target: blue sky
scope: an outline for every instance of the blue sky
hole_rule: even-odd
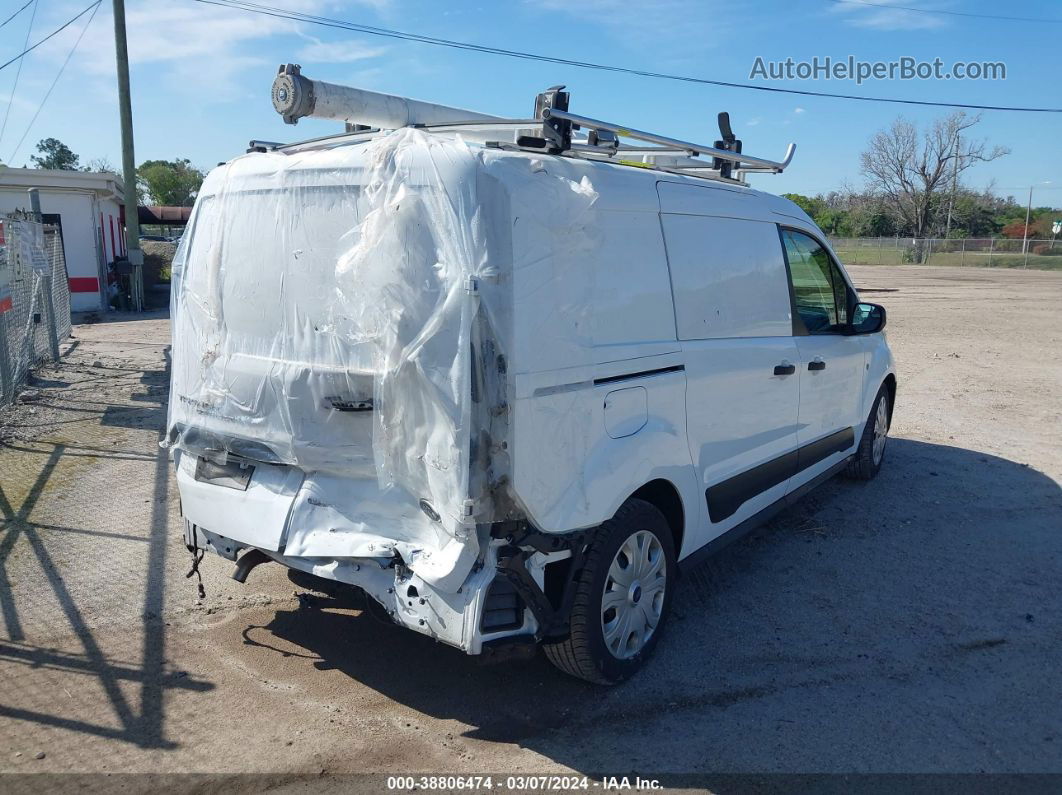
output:
[[[784,175],[754,177],[754,185],[773,192],[817,193],[862,184],[858,157],[871,135],[901,114],[923,126],[948,110],[772,94],[641,78],[453,50],[300,24],[184,0],[128,0],[137,159],[187,157],[205,169],[245,149],[248,139],[293,140],[332,132],[338,125],[313,120],[286,127],[270,106],[269,87],[279,62],[300,62],[307,76],[512,116],[529,116],[536,92],[562,82],[572,91],[574,111],[709,144],[716,137],[715,112],[727,109],[747,152],[780,159],[789,140],[798,145],[795,163]],[[829,0],[664,0],[632,4],[614,0],[514,0],[507,2],[388,0],[267,0],[270,5],[440,37],[639,68],[747,83],[756,56],[774,60],[820,57],[892,60],[900,58],[1006,62],[1006,81],[808,81],[774,82],[768,85],[859,94],[1004,105],[1062,107],[1061,25],[976,19],[839,3]],[[26,165],[38,139],[51,136],[66,142],[83,159],[120,160],[110,1],[105,0],[56,88],[13,159],[11,155],[84,22],[78,22],[26,58],[13,102],[14,65],[0,72],[0,113],[11,111],[0,142],[0,161]],[[1026,114],[986,111],[978,134],[1013,151],[1008,157],[972,168],[965,181],[975,189],[989,185],[1024,202],[1029,184],[1038,185],[1033,204],[1062,206],[1062,114]],[[1061,19],[1062,5],[1057,0],[896,0],[918,8]],[[30,41],[36,41],[85,6],[90,0],[39,0]],[[0,62],[23,50],[32,6],[0,30]],[[22,5],[25,0],[3,0],[0,20]]]

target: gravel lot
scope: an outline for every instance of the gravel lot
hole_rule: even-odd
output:
[[[243,587],[229,580],[230,564],[212,556],[203,565],[207,598],[199,601],[180,537],[176,488],[157,442],[165,417],[167,320],[159,314],[77,326],[63,365],[42,371],[22,403],[0,417],[0,771],[263,772],[282,785],[290,774],[355,771],[660,773],[673,772],[1062,772],[1062,488],[1062,273],[907,267],[852,268],[865,297],[886,304],[900,387],[893,432],[881,476],[866,486],[837,479],[679,584],[675,620],[646,671],[622,687],[605,691],[564,677],[542,659],[490,667],[410,632],[382,625],[346,596],[309,592],[277,566],[260,567]]]

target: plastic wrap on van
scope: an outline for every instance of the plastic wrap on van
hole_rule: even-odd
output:
[[[180,455],[241,459],[298,467],[306,476],[291,512],[287,553],[339,558],[365,554],[366,539],[389,538],[407,565],[438,580],[464,578],[478,551],[475,524],[520,517],[520,507],[510,489],[508,404],[514,270],[539,268],[558,250],[557,267],[570,264],[586,246],[596,194],[588,181],[547,174],[535,160],[496,159],[487,148],[404,128],[356,145],[250,154],[216,168],[205,181],[172,268],[173,352],[167,443]],[[591,292],[573,272],[561,312],[579,317]],[[513,235],[525,239],[515,263]],[[543,334],[555,319],[543,317]]]

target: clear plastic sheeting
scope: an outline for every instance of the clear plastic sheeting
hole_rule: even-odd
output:
[[[529,249],[547,259],[550,248],[566,245],[561,236],[581,227],[597,196],[587,181],[548,175],[533,159],[504,157],[487,148],[409,128],[384,134],[367,143],[285,153],[253,153],[217,168],[206,180],[173,267],[173,378],[169,416],[169,444],[191,455],[291,465],[305,472],[303,485],[288,506],[287,554],[333,558],[396,554],[426,580],[457,588],[479,553],[475,524],[520,516],[519,500],[510,492],[507,364],[514,320],[513,227],[537,228],[515,215],[515,204],[533,215],[538,200],[552,239]],[[224,536],[226,527],[205,527]]]
[[[478,196],[475,153],[469,148],[407,127],[369,145],[369,175],[365,190],[367,211],[353,246],[338,258],[335,271],[335,298],[331,310],[335,333],[353,350],[363,349],[374,377],[373,406],[375,459],[381,488],[397,483],[414,495],[429,496],[434,509],[456,524],[472,517],[474,510],[469,489],[469,443],[471,412],[471,322],[481,303],[479,288],[498,274],[488,259],[488,245]]]

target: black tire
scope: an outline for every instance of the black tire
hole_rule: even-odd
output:
[[[850,478],[866,481],[873,479],[879,472],[884,458],[888,428],[891,423],[891,408],[889,404],[889,390],[883,385],[879,391],[872,406],[861,436],[860,443],[855,454],[845,470],[845,475]],[[875,429],[879,408],[884,401],[884,408],[886,437],[882,444],[880,456],[875,460],[874,449]]]
[[[666,625],[678,572],[671,530],[663,514],[653,504],[637,499],[632,499],[623,504],[614,517],[597,528],[587,551],[583,567],[577,575],[576,588],[570,619],[570,633],[564,640],[543,643],[543,648],[548,659],[561,670],[573,676],[596,684],[615,685],[630,677],[643,665],[655,648]],[[615,656],[606,644],[602,622],[602,600],[611,565],[625,542],[640,531],[649,531],[659,543],[664,555],[664,580],[662,605],[657,623],[639,650],[625,659]]]

